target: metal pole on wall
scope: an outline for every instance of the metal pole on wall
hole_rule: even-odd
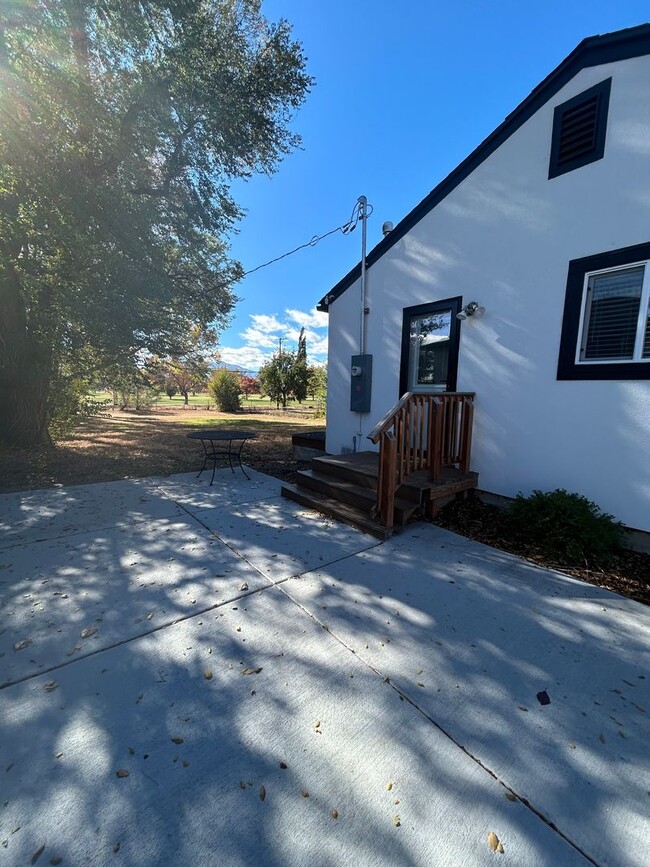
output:
[[[360,296],[360,355],[365,354],[365,345],[366,341],[365,326],[365,312],[367,304],[366,273],[366,249],[367,227],[367,197],[363,195],[358,198],[359,208],[359,217],[362,227],[361,277]]]
[[[359,218],[361,222],[362,230],[361,275],[360,298],[360,355],[364,355],[366,344],[365,314],[367,303],[366,269],[367,207],[367,197],[363,195],[358,198],[359,208]],[[358,417],[359,421],[358,430],[359,441],[355,445],[355,451],[361,446],[363,416],[360,412]]]

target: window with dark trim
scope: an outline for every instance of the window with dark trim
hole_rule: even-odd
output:
[[[400,383],[400,398],[406,391],[456,391],[459,348],[460,322],[457,317],[462,305],[462,297],[454,298],[403,308],[403,316]]]
[[[608,110],[612,79],[609,78],[555,108],[554,114],[549,171],[549,179],[571,171],[598,160],[604,156]]]
[[[611,252],[572,261],[569,265],[557,376],[558,380],[615,380],[650,379],[650,243],[619,249]]]

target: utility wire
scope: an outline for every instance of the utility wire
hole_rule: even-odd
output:
[[[356,227],[359,220],[359,202],[357,201],[354,207],[349,221],[341,226],[338,226],[331,230],[321,235],[314,235],[308,242],[304,243],[293,249],[252,269],[245,272],[243,276],[247,276],[259,270],[277,262],[307,247],[314,247],[321,240],[339,231],[343,234],[350,234]],[[370,210],[367,212],[368,216],[372,213],[372,206],[370,206]]]

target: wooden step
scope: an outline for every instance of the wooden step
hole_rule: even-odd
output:
[[[353,455],[344,455],[320,457],[312,459],[312,467],[316,472],[352,482],[360,486],[376,491],[378,470],[378,454],[371,452],[364,452]]]
[[[296,480],[298,487],[324,495],[328,498],[348,504],[370,515],[375,507],[376,503],[376,493],[369,488],[327,473],[321,473],[314,470],[298,471]],[[408,520],[420,505],[412,501],[396,498],[394,506],[395,523],[403,527]]]
[[[377,488],[378,464],[378,454],[374,452],[358,452],[353,454],[321,457],[312,460],[312,469],[320,474],[333,476],[338,479],[343,479],[376,492]],[[398,496],[400,500],[409,501],[417,507],[422,501],[422,491],[427,489],[430,485],[428,481],[421,479],[409,478],[398,488]],[[424,476],[427,474],[418,474]]]
[[[316,511],[334,518],[346,524],[380,539],[385,540],[391,536],[392,531],[384,527],[376,520],[372,518],[366,513],[349,504],[340,502],[317,492],[304,489],[287,483],[282,485],[281,492],[282,496]]]

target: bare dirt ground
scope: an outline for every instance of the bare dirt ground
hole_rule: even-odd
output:
[[[324,429],[324,419],[313,419],[299,413],[259,413],[226,414],[202,409],[173,407],[148,410],[140,412],[112,409],[83,423],[72,437],[50,448],[28,449],[0,449],[0,491],[10,491],[47,487],[57,484],[77,484],[187,472],[200,468],[202,456],[201,443],[186,439],[187,432],[204,427],[227,427],[254,431],[258,438],[245,443],[243,455],[246,464],[257,470],[287,481],[292,481],[298,469],[305,468],[308,464],[295,461],[292,454],[291,435],[300,431]]]
[[[202,459],[201,443],[186,439],[187,432],[204,427],[228,427],[255,431],[257,439],[245,443],[244,462],[250,467],[285,481],[293,481],[298,470],[307,468],[310,464],[293,459],[291,435],[306,430],[324,430],[324,420],[311,418],[300,413],[244,412],[236,414],[226,414],[201,408],[157,407],[143,412],[111,410],[84,423],[72,437],[50,448],[32,449],[0,449],[0,491],[11,491],[170,474],[199,470]],[[455,532],[524,557],[541,565],[557,568],[582,580],[601,586],[650,605],[650,555],[624,552],[607,566],[591,564],[572,568],[550,561],[524,541],[513,536],[501,510],[471,499],[452,503],[440,512],[436,522]]]

